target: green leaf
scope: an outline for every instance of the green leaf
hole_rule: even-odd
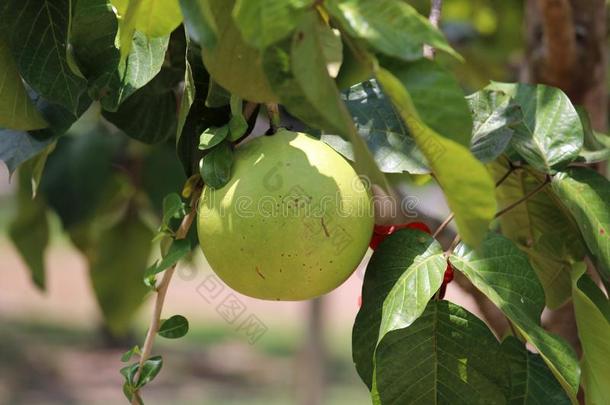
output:
[[[214,147],[224,140],[229,134],[229,127],[230,126],[226,125],[221,127],[212,127],[206,128],[200,136],[199,149],[204,150],[210,149]]]
[[[540,325],[540,319],[544,304],[542,287],[538,281],[526,255],[517,248],[508,238],[490,232],[478,249],[474,250],[463,244],[458,245],[449,259],[454,268],[465,274],[467,278],[501,310],[531,345],[535,347],[569,396],[575,401],[580,379],[580,369],[573,349],[562,339],[545,331]]]
[[[135,355],[140,355],[141,353],[140,349],[138,345],[136,345],[131,348],[131,349],[124,353],[121,357],[121,361],[123,362],[127,362]]]
[[[162,37],[168,35],[182,23],[182,16],[178,0],[139,0],[140,6],[137,12],[137,16],[135,22],[135,29],[150,37]]]
[[[378,168],[364,142],[358,134],[333,79],[329,76],[317,25],[321,24],[316,13],[311,12],[304,15],[292,39],[269,48],[264,56],[265,70],[275,92],[280,96],[282,105],[292,114],[310,126],[340,135],[351,143],[354,152],[356,172],[369,177],[372,183],[389,192],[387,181]]]
[[[565,93],[556,88],[540,85],[535,86],[524,84],[493,83],[486,88],[509,96],[521,109],[523,113],[523,121],[513,127],[515,131],[511,143],[517,152],[530,164],[538,170],[548,173],[552,173],[576,159],[583,144],[583,127],[577,112]]]
[[[603,404],[610,396],[610,386],[607,382],[610,375],[610,364],[608,360],[610,356],[610,307],[610,301],[586,273],[586,266],[582,265],[578,270],[573,273],[573,299],[579,338],[582,345],[583,355],[581,362],[583,371],[582,382],[585,389],[585,404]]]
[[[518,105],[512,102],[510,98],[497,92],[484,89],[466,97],[474,122],[471,144],[471,151],[481,162],[488,163],[495,160],[506,150],[514,133],[513,126],[519,123],[523,118],[522,113]]]
[[[45,290],[45,277],[44,254],[49,241],[49,227],[46,212],[46,205],[44,201],[41,197],[33,198],[32,193],[32,185],[31,178],[33,173],[35,161],[31,160],[21,166],[19,174],[19,186],[17,194],[17,214],[11,223],[9,229],[9,235],[15,246],[26,263],[30,271],[31,278],[35,285],[41,290]]]
[[[148,144],[154,144],[162,142],[175,135],[177,125],[176,98],[172,88],[182,79],[182,75],[178,76],[171,68],[164,69],[148,83],[136,91],[120,105],[116,112],[108,111],[102,111],[104,117],[132,138]]]
[[[553,189],[559,198],[572,214],[589,250],[598,262],[597,269],[606,280],[610,280],[610,182],[601,175],[593,170],[585,168],[573,168],[554,176],[552,183]]]
[[[236,0],[233,15],[235,21],[241,32],[243,38],[249,45],[262,50],[274,43],[290,35],[296,27],[298,23],[299,15],[303,8],[308,7],[313,3],[313,0],[266,0],[260,1],[240,0]]]
[[[241,138],[246,132],[248,128],[248,123],[242,113],[243,107],[243,103],[241,99],[235,96],[231,96],[230,100],[231,118],[228,125],[229,129],[229,140],[234,142]]]
[[[547,187],[507,212],[499,218],[502,233],[526,253],[544,289],[547,306],[554,309],[562,305],[571,296],[571,285],[570,274],[575,263],[584,260],[585,250],[577,225],[550,187]],[[544,180],[525,170],[516,170],[495,190],[500,209],[523,198],[541,184]],[[495,178],[498,180],[506,174],[509,169],[508,164],[503,160],[490,166]]]
[[[470,145],[473,124],[471,114],[463,92],[455,77],[448,71],[433,61],[422,59],[411,63],[382,62],[384,68],[391,72],[403,85],[409,93],[421,121],[438,134],[466,147]]]
[[[140,306],[147,291],[146,287],[141,282],[151,250],[153,233],[137,215],[127,215],[115,225],[102,231],[93,238],[93,242],[86,247],[86,255],[89,265],[90,275],[95,295],[107,325],[113,334],[119,336],[124,336],[132,325],[132,320],[136,311]]]
[[[367,267],[362,292],[362,305],[354,323],[352,341],[353,359],[359,374],[365,383],[371,388],[374,371],[374,353],[378,343],[390,332],[408,327],[421,315],[430,299],[441,286],[447,264],[441,245],[429,235],[418,230],[406,229],[392,234],[378,246]]]
[[[507,368],[503,361],[498,342],[485,323],[464,309],[447,301],[431,300],[424,313],[409,327],[390,333],[381,341],[376,353],[376,386],[381,404],[412,404],[460,403],[501,404],[505,403]]]
[[[154,379],[157,376],[161,369],[163,364],[162,356],[153,356],[146,360],[143,365],[141,369],[139,377],[136,384],[135,383],[135,388],[138,389],[144,386]]]
[[[165,58],[165,54],[169,43],[169,36],[149,39],[143,34],[136,31],[133,37],[129,53],[124,60],[120,61],[116,72],[112,74],[111,79],[104,91],[100,100],[103,108],[109,111],[116,111],[121,103],[135,92],[135,91],[144,86],[154,78],[161,69]]]
[[[482,240],[496,211],[496,202],[494,196],[494,184],[485,167],[475,159],[468,149],[452,140],[441,136],[431,129],[421,121],[409,94],[401,82],[389,72],[383,69],[379,69],[377,77],[385,93],[391,100],[410,130],[413,137],[429,163],[436,178],[443,190],[450,208],[454,213],[459,232],[463,240],[470,245],[475,246]],[[468,172],[468,177],[462,174]]]
[[[216,44],[218,31],[213,14],[211,9],[209,0],[181,0],[179,1],[184,20],[184,24],[191,29],[191,33],[195,35],[196,42],[208,48],[213,48]]]
[[[117,70],[120,58],[120,52],[115,43],[115,38],[118,31],[118,19],[109,0],[77,0],[73,6],[73,16],[70,31],[70,40],[76,61],[80,70],[88,80],[89,94],[93,99],[100,99],[109,89],[109,84]]]
[[[188,320],[184,317],[180,315],[174,315],[168,319],[163,321],[159,327],[158,334],[163,337],[170,339],[174,339],[182,337],[187,334],[189,329],[189,325]]]
[[[203,45],[203,61],[210,74],[219,84],[230,92],[244,99],[255,102],[277,102],[277,97],[271,89],[262,68],[261,54],[257,49],[245,43],[238,28],[233,19],[232,12],[235,0],[207,0],[213,18],[214,24],[218,29],[218,36],[215,47]]]
[[[14,57],[20,74],[31,87],[49,101],[60,104],[74,115],[78,110],[82,99],[87,88],[87,81],[72,71],[67,61],[68,29],[70,25],[70,0],[30,0],[26,2],[19,0],[5,0],[0,13],[0,30],[6,35],[6,39]]]
[[[174,240],[169,249],[167,253],[160,261],[156,262],[145,271],[144,276],[146,278],[153,276],[175,265],[191,251],[191,246],[190,242],[186,239],[181,239],[179,240]]]
[[[177,143],[183,130],[190,109],[195,99],[196,93],[192,70],[187,58],[185,58],[186,65],[184,79],[184,89],[180,99],[180,103],[177,121],[176,141]]]
[[[507,362],[510,373],[510,391],[507,397],[507,403],[514,404],[544,404],[569,405],[570,401],[560,385],[542,359],[540,355],[529,352],[523,343],[513,336],[509,336],[502,341],[501,350]]]
[[[0,93],[2,96],[0,99],[0,126],[16,130],[30,130],[43,128],[48,125],[45,120],[37,110],[33,102],[29,97],[21,79],[16,64],[4,39],[0,36]]]
[[[32,158],[43,151],[56,140],[53,136],[49,136],[47,132],[35,132],[31,133],[23,131],[17,131],[0,128],[0,160],[6,164],[10,174],[14,173],[17,168],[24,162]]]
[[[324,5],[333,17],[339,21],[343,29],[353,36],[364,40],[374,49],[389,56],[409,61],[421,58],[423,45],[427,43],[460,59],[461,58],[448,44],[440,31],[431,25],[428,20],[417,12],[413,7],[406,3],[398,0],[338,0],[331,2],[326,2]]]
[[[230,180],[233,163],[233,152],[231,146],[228,142],[224,141],[210,150],[210,152],[203,157],[200,164],[200,174],[205,184],[213,188],[221,188]]]
[[[163,200],[163,207],[162,224],[168,226],[171,219],[180,219],[186,215],[185,209],[185,205],[180,196],[175,193],[171,193],[166,196]]]
[[[344,93],[345,102],[360,136],[364,139],[379,169],[385,173],[398,173],[407,172],[413,174],[425,174],[430,172],[426,160],[416,145],[407,128],[387,97],[386,98],[375,79],[355,85]],[[340,152],[345,155],[339,144],[345,143],[348,148],[348,158],[353,158],[350,145],[336,136],[328,135],[323,135],[321,139],[336,149],[340,148]]]
[[[208,107],[221,107],[229,105],[232,97],[230,93],[212,79],[210,79],[206,99],[204,104]]]

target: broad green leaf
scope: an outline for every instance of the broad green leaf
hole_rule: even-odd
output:
[[[559,198],[572,214],[589,250],[598,261],[597,269],[606,280],[610,280],[610,182],[601,175],[591,169],[583,168],[574,168],[554,176],[552,183],[553,189]]]
[[[112,76],[116,73],[120,58],[120,52],[115,41],[118,30],[118,19],[109,0],[77,0],[73,6],[73,15],[70,30],[70,40],[76,61],[80,70],[87,79],[89,88],[89,95],[96,100],[103,96],[108,91]]]
[[[95,241],[87,247],[86,256],[89,264],[91,281],[95,295],[102,312],[104,319],[112,333],[118,336],[124,336],[132,326],[132,318],[142,302],[147,289],[141,282],[151,250],[153,233],[142,221],[137,215],[127,215],[117,224],[103,231],[97,236]]]
[[[44,119],[37,110],[27,93],[12,55],[4,39],[0,36],[0,95],[0,126],[16,130],[30,130],[43,128],[48,125]]]
[[[163,363],[161,356],[153,356],[146,360],[143,365],[141,369],[139,377],[135,385],[136,388],[140,388],[147,384],[155,378],[161,370]]]
[[[179,240],[174,240],[169,248],[168,252],[162,259],[154,263],[152,266],[148,267],[143,277],[147,278],[153,276],[175,265],[191,251],[191,245],[188,239],[181,239]]]
[[[195,36],[194,39],[200,44],[205,47],[212,48],[215,46],[217,39],[218,31],[213,14],[211,9],[209,0],[180,0],[179,2],[184,19],[184,23],[190,30],[189,34]]]
[[[398,173],[407,172],[413,174],[423,174],[431,172],[421,152],[417,147],[407,128],[389,100],[382,92],[377,82],[373,79],[354,86],[344,93],[344,100],[360,136],[364,139],[380,170],[385,173]],[[322,136],[323,140],[335,148],[340,147],[337,143],[342,141],[334,137]],[[349,144],[343,141],[349,148]]]
[[[231,171],[233,164],[233,152],[230,143],[224,141],[210,150],[210,152],[203,157],[200,164],[200,173],[204,183],[205,184],[213,188],[220,188],[226,184],[230,179],[231,175]]]
[[[576,159],[583,144],[583,127],[578,114],[576,110],[565,93],[556,88],[540,85],[493,83],[486,88],[509,96],[521,109],[523,114],[523,121],[513,127],[515,132],[512,138],[511,144],[520,155],[531,165],[542,172],[552,173]]]
[[[200,137],[199,148],[201,150],[205,150],[210,149],[214,147],[224,140],[229,134],[229,127],[230,126],[226,125],[221,127],[212,127],[206,128]]]
[[[356,52],[367,52],[361,49],[355,49],[347,43],[342,46],[342,62],[338,73],[336,77],[336,83],[340,90],[346,90],[353,86],[371,79],[373,75],[372,67],[365,61],[374,59],[374,57],[367,53],[364,58]]]
[[[376,346],[389,332],[408,327],[421,315],[430,299],[440,287],[446,267],[446,260],[441,246],[434,238],[419,230],[405,229],[392,234],[378,246],[367,267],[362,292],[362,305],[354,323],[352,342],[353,359],[359,374],[365,383],[371,388],[374,370],[374,355]]]
[[[391,100],[409,129],[419,148],[427,159],[436,178],[443,190],[450,208],[454,213],[459,232],[463,240],[470,245],[475,246],[482,240],[496,211],[496,203],[494,195],[494,184],[485,167],[475,159],[468,149],[452,140],[439,135],[422,122],[409,94],[401,82],[387,70],[380,69],[377,73],[377,78],[385,93]],[[462,174],[468,172],[468,177]]]
[[[77,113],[82,97],[86,97],[87,81],[72,71],[67,61],[68,29],[70,25],[70,0],[31,0],[24,2],[20,0],[5,0],[0,13],[0,31],[4,32],[6,41],[13,55],[20,74],[32,88],[50,102],[58,103],[72,113]]]
[[[115,112],[109,111],[103,111],[103,117],[112,123],[132,138],[148,144],[157,144],[175,136],[177,124],[176,97],[172,88],[182,79],[182,75],[178,76],[172,68],[163,69],[151,81],[136,91],[123,102]]]
[[[158,331],[158,334],[163,337],[170,339],[174,339],[182,337],[187,333],[189,329],[189,325],[188,320],[184,317],[180,315],[175,315],[167,319],[162,322]]]
[[[175,149],[171,143],[162,144],[150,149],[149,153],[143,158],[141,185],[141,189],[145,192],[149,199],[155,212],[163,218],[170,210],[165,198],[172,194],[173,203],[175,208],[181,208],[176,215],[176,211],[170,212],[175,215],[172,219],[166,217],[168,226],[170,221],[179,220],[184,214],[184,206],[180,207],[181,200],[176,192],[186,181],[180,162],[176,158]]]
[[[585,248],[580,236],[577,225],[565,208],[553,193],[550,186],[547,187],[503,215],[499,218],[502,233],[526,253],[544,289],[547,306],[554,309],[562,305],[571,296],[571,286],[570,273],[575,263],[584,260]],[[521,199],[538,187],[543,180],[538,178],[526,170],[516,170],[495,190],[500,209]],[[510,169],[503,159],[491,165],[491,170],[498,181]]]
[[[153,79],[160,71],[164,61],[169,40],[169,36],[149,39],[143,34],[136,31],[133,37],[129,53],[124,60],[121,59],[116,72],[112,75],[105,91],[102,95],[101,102],[103,109],[110,111],[116,111],[121,103],[137,90],[145,85]]]
[[[228,139],[233,142],[234,142],[241,138],[246,132],[248,128],[248,123],[243,115],[243,103],[241,99],[235,96],[231,96],[230,100],[231,118],[228,125],[229,131],[229,135]]]
[[[162,37],[168,35],[182,23],[182,17],[179,0],[130,0],[133,1],[139,1],[140,5],[135,22],[135,29],[150,37]]]
[[[18,131],[0,128],[0,160],[6,164],[10,174],[14,173],[19,165],[40,153],[46,149],[55,141],[55,137],[51,136],[47,132],[41,133],[35,132],[31,133],[24,131]]]
[[[324,3],[330,14],[340,22],[342,28],[355,37],[363,39],[374,49],[389,56],[409,61],[421,58],[423,45],[429,44],[460,59],[459,55],[450,47],[440,31],[431,25],[427,19],[421,15],[410,5],[405,2],[397,0],[338,0]]]
[[[30,270],[30,275],[33,282],[39,289],[45,290],[45,277],[44,254],[49,241],[49,227],[46,212],[46,205],[44,201],[41,197],[33,198],[32,191],[32,184],[31,180],[34,162],[31,160],[21,166],[19,174],[19,181],[17,195],[17,213],[10,225],[8,233],[15,246]]]
[[[514,133],[513,126],[519,123],[523,118],[522,113],[518,105],[512,102],[510,98],[497,92],[484,89],[471,95],[466,98],[474,121],[473,131],[471,141],[471,151],[481,162],[488,163],[498,158],[507,148]]]
[[[464,146],[470,146],[473,124],[471,114],[463,92],[456,79],[450,72],[433,61],[422,59],[411,63],[381,62],[385,69],[391,72],[403,85],[409,93],[421,121],[438,134]]]
[[[583,374],[582,383],[585,389],[585,404],[604,404],[610,396],[610,386],[607,382],[610,377],[610,344],[610,301],[586,273],[586,266],[582,265],[578,270],[573,273],[573,299],[579,338],[582,345],[583,355],[581,362]]]
[[[323,24],[319,24],[317,27],[323,54],[329,76],[336,79],[343,61],[343,43],[342,43],[340,31]]]
[[[508,364],[510,375],[510,390],[507,396],[507,403],[515,405],[520,404],[540,404],[569,405],[570,401],[562,388],[542,359],[540,355],[529,352],[523,343],[513,336],[508,336],[503,341],[501,347],[502,352]]]
[[[218,37],[214,47],[203,45],[203,61],[211,76],[223,87],[232,93],[246,100],[257,102],[277,102],[277,97],[272,91],[262,68],[261,54],[257,49],[245,43],[237,26],[233,20],[231,12],[235,4],[235,0],[206,0],[212,13],[214,23],[218,29]]]
[[[507,389],[507,368],[500,351],[500,345],[485,323],[464,309],[447,301],[431,300],[424,313],[409,327],[389,333],[380,343],[375,355],[376,367],[376,383],[380,404],[410,404],[414,403],[429,404],[447,403],[456,404],[506,404],[505,393]]]
[[[206,99],[204,104],[208,107],[221,107],[225,106],[230,105],[231,95],[230,93],[212,79],[210,79]]]
[[[347,109],[333,80],[329,75],[317,26],[322,23],[314,12],[304,14],[292,39],[268,48],[264,58],[265,70],[274,90],[287,110],[309,126],[340,135],[351,143],[354,153],[356,170],[359,174],[368,176],[373,183],[389,192],[387,181],[378,168],[365,143],[358,134]]]
[[[589,115],[583,106],[576,106],[584,131],[584,139],[583,146],[579,153],[579,159],[587,163],[594,163],[604,161],[610,159],[610,137],[604,134],[599,133],[593,130]]]
[[[574,351],[565,341],[543,329],[540,325],[540,318],[544,305],[543,290],[535,275],[526,255],[512,242],[503,236],[490,232],[481,245],[475,251],[462,243],[456,248],[450,258],[452,266],[461,272],[506,315],[520,333],[541,355],[570,398],[575,402],[580,379],[580,370]]]
[[[299,15],[303,8],[310,6],[314,0],[264,0],[260,1],[242,0],[236,0],[233,12],[233,16],[245,42],[254,47],[262,50],[274,43],[290,35],[297,25],[299,19]]]

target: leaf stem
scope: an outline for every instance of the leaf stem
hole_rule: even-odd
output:
[[[159,284],[156,289],[156,296],[153,309],[153,315],[142,347],[138,370],[133,380],[137,382],[140,375],[143,365],[150,356],[156,335],[160,325],[161,314],[164,302],[171,279],[175,271],[176,264],[165,271]],[[191,208],[189,212],[183,219],[176,233],[176,239],[185,239],[196,216],[198,200],[201,193],[201,189],[197,189],[193,194],[191,201]],[[133,393],[131,404],[136,405],[140,404],[138,390]]]
[[[272,134],[276,133],[278,129],[281,125],[281,119],[279,111],[279,107],[277,103],[264,103],[269,117],[270,127],[270,131]]]

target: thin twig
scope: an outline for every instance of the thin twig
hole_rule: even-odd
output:
[[[431,0],[431,7],[429,16],[429,20],[432,25],[438,29],[441,17],[442,5],[442,0]],[[423,56],[429,59],[434,59],[436,51],[435,48],[429,45],[425,44],[423,50]]]
[[[134,378],[135,383],[138,380],[143,366],[145,362],[150,356],[156,335],[160,326],[161,314],[164,302],[171,279],[175,271],[176,264],[165,271],[159,284],[156,289],[157,293],[153,309],[153,314],[141,352],[138,370]],[[183,219],[176,233],[176,239],[185,239],[195,218],[197,210],[197,204],[201,191],[199,188],[193,195],[191,201],[191,207],[190,211]],[[135,390],[131,403],[133,405],[138,405],[138,390]]]
[[[271,133],[275,133],[281,125],[281,120],[279,111],[279,107],[277,103],[265,103],[265,107],[266,107],[269,118],[270,127]]]

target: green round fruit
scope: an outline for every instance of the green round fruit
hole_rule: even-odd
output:
[[[200,202],[198,216],[198,235],[204,255],[212,268],[223,281],[238,292],[257,298],[273,300],[300,300],[312,298],[331,291],[345,281],[355,269],[366,252],[374,226],[373,210],[370,195],[353,169],[342,157],[324,143],[305,134],[282,130],[273,136],[257,138],[236,149],[232,179],[221,189],[205,188]]]

